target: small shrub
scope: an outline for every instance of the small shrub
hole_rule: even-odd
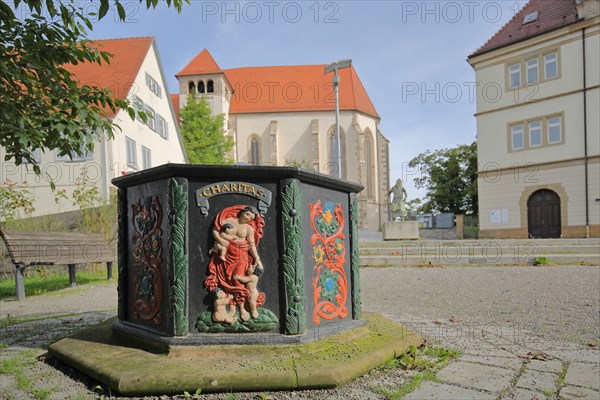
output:
[[[544,256],[536,256],[538,257],[534,257],[533,261],[535,266],[544,266],[549,264],[549,260]]]

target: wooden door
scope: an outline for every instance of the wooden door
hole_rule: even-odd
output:
[[[550,190],[544,189],[533,193],[528,200],[528,230],[530,238],[561,238],[561,233],[560,198],[556,193]]]

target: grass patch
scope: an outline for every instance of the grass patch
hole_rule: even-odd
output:
[[[458,357],[460,351],[439,347],[435,347],[428,345],[424,345],[420,347],[412,346],[403,354],[392,360],[382,367],[383,370],[388,370],[394,368],[400,368],[404,370],[409,370],[420,371],[410,378],[409,382],[398,388],[393,389],[378,387],[371,387],[372,391],[382,396],[387,400],[395,400],[399,399],[418,388],[423,381],[428,381],[441,382],[435,375],[440,369],[446,366],[449,360]]]
[[[51,393],[44,393],[47,391],[36,388],[32,379],[25,374],[25,369],[33,365],[37,362],[35,357],[40,350],[30,350],[19,353],[17,356],[0,361],[0,374],[12,376],[15,380],[19,389],[25,392],[31,393],[36,398],[44,400],[48,398]]]
[[[70,287],[70,283],[68,273],[58,274],[60,273],[52,273],[47,276],[38,275],[31,277],[25,278],[25,291],[27,296],[34,296]],[[77,285],[111,282],[106,279],[106,270],[104,269],[101,271],[78,271],[76,275]],[[0,300],[12,298],[16,297],[16,293],[15,279],[0,280]]]
[[[419,388],[423,381],[430,381],[439,382],[440,380],[436,377],[434,372],[430,371],[426,371],[418,373],[411,377],[410,381],[408,383],[397,389],[373,388],[372,389],[375,393],[379,394],[387,400],[397,400],[403,397],[409,393]]]
[[[28,318],[16,318],[12,315],[8,314],[6,318],[0,321],[0,327],[5,328],[12,325],[19,324],[36,321],[44,320],[52,318],[62,318],[80,315],[80,313],[70,313],[66,314],[60,314],[45,316],[34,317]],[[1,348],[4,343],[0,343],[0,350]],[[6,347],[10,347],[7,344]]]
[[[399,368],[406,370],[432,371],[436,371],[444,367],[449,359],[456,358],[460,353],[458,351],[441,347],[433,347],[428,345],[417,347],[413,345],[402,355],[390,361],[383,367],[384,369]]]
[[[547,257],[543,256],[535,256],[533,260],[534,265],[539,266],[545,266],[549,264],[549,261]]]

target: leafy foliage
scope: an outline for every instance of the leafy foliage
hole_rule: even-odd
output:
[[[477,184],[477,150],[476,141],[469,145],[460,145],[454,148],[430,151],[420,154],[409,162],[410,168],[418,168],[421,172],[419,177],[414,179],[416,188],[425,188],[427,192],[427,198],[420,208],[421,212],[452,212],[456,214],[476,214],[478,209]]]
[[[22,212],[26,216],[32,213],[35,209],[33,205],[34,197],[32,193],[25,189],[19,189],[17,183],[7,180],[4,184],[0,185],[0,226],[4,224],[9,223],[14,220],[20,218]]]
[[[14,9],[0,0],[0,145],[6,150],[5,159],[14,158],[17,165],[26,160],[33,165],[34,171],[39,174],[40,169],[31,151],[37,148],[56,150],[62,156],[74,153],[81,155],[93,150],[94,140],[104,133],[110,139],[119,128],[106,114],[120,108],[125,109],[131,118],[135,118],[135,109],[124,99],[115,98],[107,88],[79,84],[77,78],[68,70],[69,66],[87,62],[101,64],[110,62],[111,54],[97,50],[86,36],[93,28],[92,21],[75,0],[13,0]],[[111,4],[115,5],[120,20],[125,20],[126,12],[119,0],[100,0],[98,20],[105,16]],[[185,0],[165,0],[168,5],[172,5],[179,11]],[[155,8],[160,0],[145,0],[146,6]],[[14,11],[27,9],[26,18],[19,18]]]
[[[219,165],[232,163],[228,156],[234,145],[233,138],[224,134],[223,126],[224,116],[222,115],[212,116],[210,107],[203,97],[198,97],[193,94],[188,95],[186,106],[180,110],[181,125],[180,130],[188,158],[188,161],[193,164],[212,164]]]
[[[271,331],[278,328],[279,324],[277,317],[269,310],[260,307],[258,310],[259,317],[255,319],[251,318],[246,321],[242,321],[237,312],[234,316],[235,322],[231,325],[226,323],[216,322],[212,321],[212,313],[208,311],[202,313],[198,318],[195,325],[199,332],[204,333],[208,332],[213,333],[229,332],[230,333],[257,332],[264,332]]]

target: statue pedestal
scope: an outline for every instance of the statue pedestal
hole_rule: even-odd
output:
[[[386,222],[383,226],[383,232],[382,230],[384,240],[398,240],[419,239],[419,230],[418,221],[392,221]]]

